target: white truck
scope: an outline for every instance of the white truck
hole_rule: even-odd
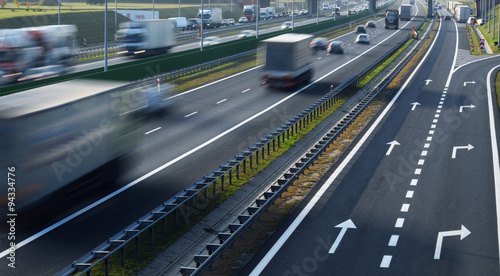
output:
[[[310,42],[314,36],[307,34],[297,34],[289,33],[270,38],[262,41],[263,45],[262,49],[264,53],[264,64],[261,76],[262,83],[271,87],[277,87],[288,88],[300,83],[306,83],[310,81],[313,75],[313,52],[310,48]]]
[[[144,113],[150,106],[150,93],[164,93],[153,83],[148,88],[141,85],[131,87],[122,82],[113,82],[89,80],[72,80],[28,90],[0,97],[0,110],[0,164],[4,169],[5,180],[10,177],[15,197],[8,195],[8,187],[0,190],[0,209],[6,208],[11,201],[17,209],[28,205],[65,187],[71,187],[72,193],[77,193],[78,189],[72,184],[83,184],[83,188],[96,184],[110,184],[118,174],[122,158],[140,139]]]
[[[275,8],[273,7],[267,7],[267,18],[270,19],[274,19],[276,15],[275,14]]]
[[[173,17],[168,19],[174,22],[174,29],[176,29],[178,31],[185,31],[187,28],[187,19],[184,17]]]
[[[401,21],[402,20],[407,20],[407,21],[411,20],[411,5],[406,4],[402,4],[399,9],[399,13]]]
[[[73,25],[53,25],[49,26],[45,26],[14,29],[7,29],[2,32],[2,37],[0,37],[0,86],[4,83],[14,82],[18,80],[24,80],[42,78],[60,74],[68,69],[73,52],[74,43],[77,32],[77,27]]]
[[[204,9],[203,12],[200,8],[198,15],[197,13],[197,18],[201,19],[202,20],[203,28],[211,29],[216,28],[220,28],[222,24],[222,9],[220,8],[213,8],[209,9]]]
[[[470,8],[469,6],[461,5],[457,5],[459,6],[455,6],[455,11],[454,15],[457,22],[463,23],[467,22],[468,18],[469,18],[471,13]]]
[[[266,20],[267,18],[267,8],[260,8],[260,15],[259,19],[262,20]]]
[[[120,30],[118,31],[118,35],[126,51],[126,55],[133,56],[145,56],[168,53],[169,49],[175,45],[176,41],[176,36],[174,28],[175,23],[171,20],[165,19],[157,19],[153,20],[146,20],[125,22],[120,24]]]

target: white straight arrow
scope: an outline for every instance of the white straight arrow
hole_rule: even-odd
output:
[[[458,149],[467,149],[469,151],[474,148],[471,144],[466,145],[468,146],[457,146],[453,147],[452,155],[452,159],[455,159],[456,157],[456,153]]]
[[[464,81],[463,86],[466,86],[468,84],[474,84],[477,82],[473,81],[469,81],[471,82],[465,82]]]
[[[415,110],[416,106],[421,104],[417,102],[411,103],[412,107],[413,106],[411,110],[413,110],[411,111]]]
[[[449,231],[439,232],[438,233],[435,252],[434,257],[434,259],[440,259],[441,249],[442,247],[443,237],[448,236],[460,236],[460,240],[462,240],[466,237],[471,233],[464,225],[462,225],[460,230]]]
[[[338,236],[328,253],[330,254],[334,254],[339,244],[346,232],[348,228],[351,228],[356,229],[356,227],[352,221],[353,220],[350,219],[334,227],[341,228],[342,228]]]
[[[466,106],[460,106],[459,112],[461,113],[463,110],[463,108],[472,108],[470,109],[475,108],[475,106],[471,104],[472,105]]]
[[[425,80],[427,86],[431,81],[432,83],[432,80],[428,79],[427,79],[428,80]]]
[[[390,146],[387,152],[386,151],[386,155],[390,155],[390,154],[392,151],[395,145],[400,145],[395,139],[394,141],[387,143],[389,146],[390,144]]]

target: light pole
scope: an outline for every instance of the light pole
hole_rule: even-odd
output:
[[[153,7],[152,5],[152,14],[153,12],[152,16],[153,14],[152,18],[155,19],[155,4],[154,0],[152,2]]]
[[[60,14],[61,0],[58,0],[58,25],[60,25]]]
[[[105,28],[104,32],[105,40],[105,66],[104,71],[107,71],[108,67],[108,48],[107,43],[108,45],[107,36],[107,18],[108,4],[108,0],[105,0]]]

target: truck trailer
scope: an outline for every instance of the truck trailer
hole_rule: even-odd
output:
[[[407,20],[407,21],[411,20],[411,5],[403,4],[402,4],[399,9],[399,13],[401,21],[402,20]]]
[[[463,23],[467,22],[467,21],[470,16],[471,11],[469,6],[461,5],[457,5],[459,6],[455,6],[455,9],[454,16],[457,22]]]
[[[4,169],[4,178],[7,179],[7,168],[14,176],[10,178],[15,180],[15,197],[9,196],[7,188],[0,190],[0,208],[6,208],[10,202],[14,202],[16,208],[24,207],[67,186],[72,185],[90,175],[89,185],[101,179],[103,184],[110,183],[119,172],[121,157],[139,141],[143,111],[147,106],[147,100],[142,93],[142,86],[135,89],[126,88],[124,82],[112,82],[84,80],[72,80],[65,82],[44,86],[8,95],[1,97],[0,106],[0,164]]]
[[[176,41],[176,36],[174,28],[175,24],[172,20],[164,19],[157,19],[153,20],[145,20],[124,22],[120,24],[120,29],[118,32],[119,39],[123,42],[123,46],[126,52],[125,54],[131,56],[145,56],[168,53],[169,49],[175,45]]]
[[[210,9],[204,9],[203,12],[200,8],[198,15],[197,13],[197,18],[201,19],[202,20],[203,28],[209,29],[220,28],[222,24],[222,9],[220,8],[212,8]]]
[[[70,65],[71,58],[73,55],[73,49],[77,32],[77,27],[73,25],[52,25],[48,26],[32,27],[16,29],[7,29],[2,32],[2,37],[0,37],[0,85],[20,80],[24,80],[42,78],[60,74],[66,71]]]
[[[391,28],[398,29],[399,27],[399,11],[397,10],[387,10],[386,13],[385,23],[385,27],[386,29]]]
[[[307,34],[297,34],[289,33],[270,38],[262,41],[263,44],[262,49],[264,53],[264,62],[263,71],[261,75],[262,83],[271,87],[277,87],[288,88],[300,83],[306,83],[310,81],[313,75],[313,53],[309,45],[314,36]]]

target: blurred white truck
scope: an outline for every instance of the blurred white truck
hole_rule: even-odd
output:
[[[407,21],[411,20],[411,5],[406,4],[402,4],[399,9],[399,13],[401,21],[402,20],[407,20]]]
[[[222,9],[220,8],[212,8],[210,9],[204,9],[203,12],[200,8],[198,15],[197,13],[197,18],[202,19],[203,28],[211,29],[216,28],[220,28],[222,24]]]
[[[307,34],[297,34],[289,33],[270,38],[262,41],[263,45],[262,47],[264,63],[263,70],[261,76],[263,84],[272,87],[291,87],[300,83],[306,83],[310,81],[313,75],[313,52],[310,48],[310,42],[314,36]]]
[[[164,19],[157,19],[155,20],[146,20],[125,22],[120,24],[120,29],[118,32],[119,39],[123,42],[123,47],[125,48],[126,54],[130,56],[135,55],[151,55],[168,53],[169,49],[175,45],[176,41],[176,36],[174,28],[175,24],[172,20]]]
[[[471,10],[470,12],[470,7],[463,5],[457,5],[459,6],[455,6],[455,18],[457,22],[463,23],[467,22],[467,21],[470,16]]]

